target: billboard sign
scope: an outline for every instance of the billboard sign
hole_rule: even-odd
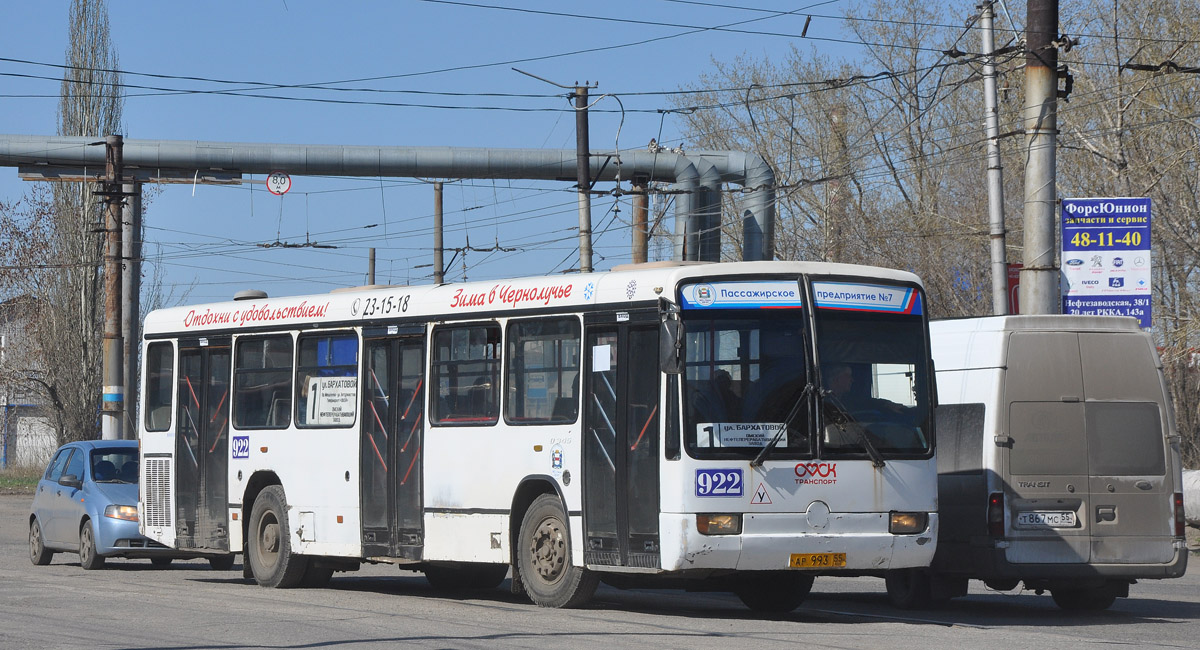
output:
[[[1151,327],[1151,198],[1078,198],[1062,200],[1061,217],[1062,248],[1061,253],[1061,278],[1063,314],[1113,315],[1137,317],[1142,328]]]

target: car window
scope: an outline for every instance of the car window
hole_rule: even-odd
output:
[[[84,460],[84,453],[81,451],[76,451],[69,460],[63,473],[63,476],[69,475],[73,475],[80,480],[83,480]]]
[[[59,450],[49,465],[44,476],[45,480],[57,481],[61,476],[67,461],[72,451],[71,447]]]

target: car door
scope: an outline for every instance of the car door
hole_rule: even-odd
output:
[[[32,511],[38,520],[44,542],[48,546],[59,546],[62,542],[55,536],[54,521],[56,508],[59,507],[59,500],[61,496],[62,487],[58,482],[74,449],[69,446],[58,450],[39,482],[32,507]]]
[[[67,462],[58,482],[54,484],[54,492],[51,519],[48,525],[51,531],[47,536],[57,545],[68,548],[75,548],[78,543],[78,528],[84,505],[80,502],[81,490],[60,483],[65,477],[74,476],[82,483],[84,479],[87,450],[76,447]]]

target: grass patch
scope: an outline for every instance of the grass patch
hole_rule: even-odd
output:
[[[33,493],[43,470],[42,468],[9,468],[0,470],[0,493],[9,494]]]

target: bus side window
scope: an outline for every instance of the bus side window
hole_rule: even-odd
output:
[[[496,323],[438,328],[434,331],[431,365],[431,383],[437,390],[432,400],[432,423],[448,425],[488,425],[497,423],[499,412],[499,392],[501,332]]]
[[[290,423],[291,385],[293,372],[292,337],[287,334],[238,339],[235,357],[233,409],[234,425],[239,428],[287,428]]]
[[[358,349],[358,338],[354,332],[327,332],[303,336],[298,339],[298,362],[296,370],[295,399],[297,425],[303,427],[348,427],[354,425],[357,407]]]
[[[572,423],[577,419],[579,407],[579,381],[581,328],[577,318],[555,318],[510,323],[507,336],[507,359],[505,421],[512,424]]]

